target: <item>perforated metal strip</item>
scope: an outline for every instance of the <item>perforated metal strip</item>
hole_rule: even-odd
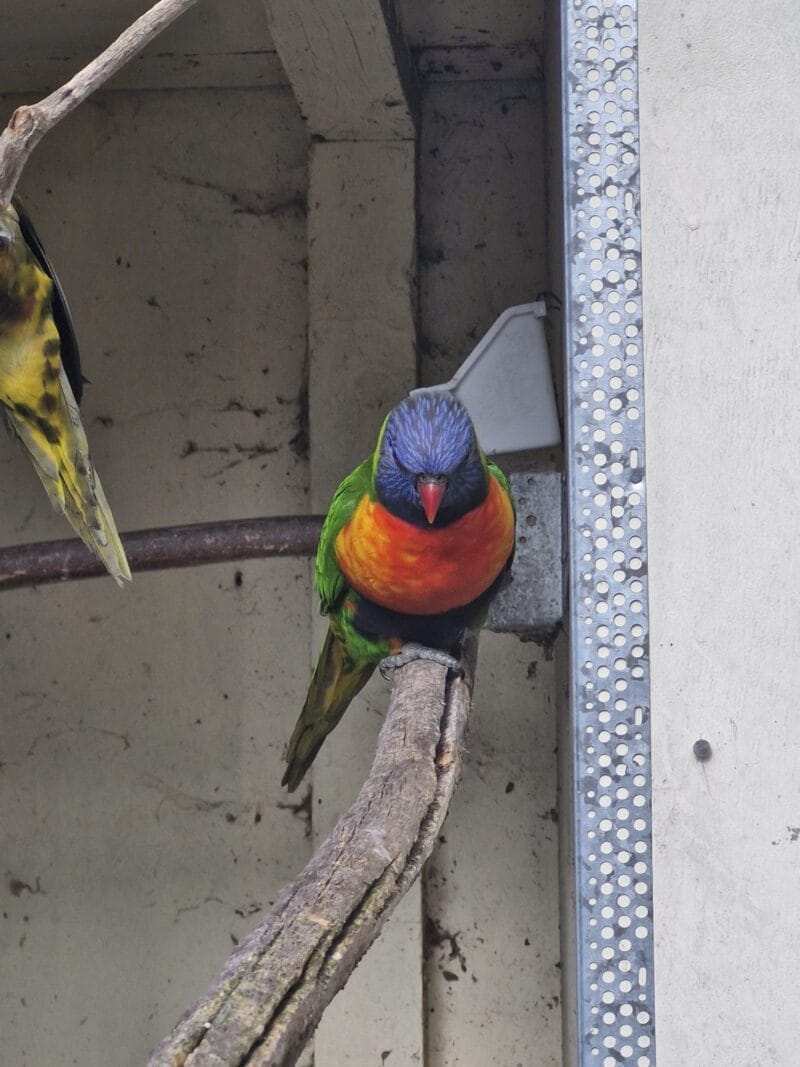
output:
[[[564,117],[566,402],[568,487],[571,707],[573,733],[577,1034],[579,1067],[655,1067],[651,842],[651,781],[644,427],[636,5],[615,0],[561,0]]]

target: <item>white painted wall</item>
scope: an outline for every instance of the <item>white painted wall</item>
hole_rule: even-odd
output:
[[[658,1034],[659,1067],[793,1067],[798,1062],[796,989],[800,981],[800,736],[795,689],[800,664],[798,506],[800,206],[797,181],[800,141],[794,92],[800,56],[800,12],[795,0],[771,0],[756,8],[742,0],[710,0],[697,4],[640,0],[644,208],[646,361],[653,691]],[[691,747],[702,736],[714,747],[711,762],[700,765]]]
[[[139,577],[123,591],[108,580],[9,593],[0,608],[0,1063],[38,1067],[49,1064],[138,1066],[308,854],[307,822],[284,806],[281,752],[308,683],[309,583],[305,561],[275,560]],[[200,88],[183,92],[106,92],[86,103],[37,150],[21,189],[65,284],[74,313],[88,379],[82,413],[96,463],[121,529],[307,510],[308,462],[297,442],[306,356],[305,214],[307,133],[287,87],[269,90]],[[115,33],[143,2],[112,5],[82,2],[67,11],[55,4],[15,5],[1,17],[0,85],[25,85],[28,59],[84,55]],[[69,527],[51,510],[25,456],[9,439],[0,442],[3,495],[0,536],[5,544],[69,536]],[[225,15],[219,5],[199,5],[176,38],[181,51],[229,52],[228,65],[265,19],[255,1]],[[0,98],[3,121],[21,98]]]
[[[0,1062],[40,1067],[46,1064],[135,1065],[171,1025],[309,852],[306,824],[283,805],[281,751],[308,683],[309,585],[305,561],[276,560],[138,577],[122,591],[109,580],[15,591],[2,597],[0,632]],[[296,446],[305,353],[305,132],[290,93],[195,91],[174,93],[107,93],[84,106],[38,150],[23,187],[73,304],[88,379],[83,415],[96,463],[121,529],[306,510],[308,463]],[[10,439],[0,442],[3,495],[0,536],[5,544],[69,536],[65,523],[52,512],[26,458]]]

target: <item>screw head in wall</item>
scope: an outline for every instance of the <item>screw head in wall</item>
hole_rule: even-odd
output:
[[[696,759],[701,762],[705,762],[709,761],[712,755],[712,748],[710,742],[704,739],[698,739],[693,746],[693,752]]]

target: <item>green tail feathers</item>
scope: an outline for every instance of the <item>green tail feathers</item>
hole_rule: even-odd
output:
[[[354,661],[341,640],[329,628],[311,683],[306,701],[289,743],[286,756],[287,766],[282,782],[292,792],[297,788],[316,756],[327,735],[336,727],[350,703],[368,681],[375,668],[376,661]]]

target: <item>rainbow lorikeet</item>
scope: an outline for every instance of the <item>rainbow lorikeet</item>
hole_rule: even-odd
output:
[[[55,509],[62,512],[89,548],[94,551],[117,582],[131,579],[130,571],[116,526],[88,452],[88,445],[78,409],[83,387],[78,349],[64,296],[31,223],[18,204],[0,210],[0,403],[8,425],[24,445]]]
[[[402,401],[385,419],[374,454],[354,470],[338,487],[325,520],[316,557],[315,581],[323,613],[331,618],[329,628],[302,713],[289,743],[283,785],[296,789],[325,739],[382,659],[394,667],[413,658],[429,658],[453,667],[466,629],[478,629],[512,559],[515,535],[515,512],[507,478],[482,452],[466,408],[451,393],[421,391]]]

